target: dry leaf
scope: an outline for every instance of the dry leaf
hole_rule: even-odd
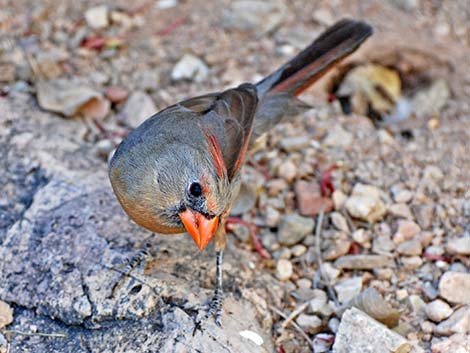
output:
[[[67,117],[71,117],[80,112],[84,108],[95,114],[99,115],[99,113],[103,114],[106,109],[107,100],[97,91],[89,87],[78,84],[72,81],[61,79],[58,80],[40,81],[36,84],[38,101],[41,108],[61,114]],[[89,103],[95,101],[100,103]],[[86,104],[91,104],[88,108]]]

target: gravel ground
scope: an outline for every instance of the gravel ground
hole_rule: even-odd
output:
[[[404,97],[413,103],[416,113],[401,123],[378,122],[358,112],[345,116],[337,99],[329,103],[332,87],[347,75],[347,68],[327,76],[301,97],[316,107],[297,118],[279,125],[266,138],[266,147],[253,154],[243,176],[247,191],[233,213],[257,228],[257,234],[271,258],[252,256],[244,262],[252,269],[244,275],[268,279],[273,286],[260,292],[243,288],[241,292],[263,308],[257,317],[270,317],[269,331],[276,352],[381,352],[470,352],[470,81],[468,58],[470,54],[470,9],[466,1],[447,2],[415,0],[363,1],[184,1],[172,0],[127,2],[118,1],[103,5],[90,1],[0,1],[0,103],[19,102],[37,111],[51,111],[63,117],[55,124],[62,137],[56,147],[59,154],[72,155],[83,148],[97,159],[92,163],[76,160],[70,163],[105,170],[107,157],[122,138],[152,113],[182,99],[261,78],[293,55],[335,20],[347,16],[364,19],[375,27],[375,36],[349,61],[359,66],[373,62],[393,69],[401,79]],[[23,171],[21,166],[4,174],[18,186],[12,189],[4,181],[0,204],[0,245],[28,205],[28,190],[46,185],[49,177],[41,174],[41,168]],[[230,240],[234,248],[256,252],[249,239],[250,226],[235,224]],[[9,305],[0,300],[0,353],[12,336],[1,328],[11,322]],[[53,99],[60,92],[69,92],[72,98],[63,105]],[[0,297],[14,307],[16,303],[3,286]],[[28,144],[28,136],[18,135],[15,145]],[[242,278],[235,286],[249,283],[251,278]],[[19,174],[28,176],[28,180],[14,179]],[[7,130],[10,123],[4,119],[2,129]]]

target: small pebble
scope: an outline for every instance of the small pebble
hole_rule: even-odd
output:
[[[335,267],[340,269],[357,270],[361,269],[364,270],[371,270],[379,268],[386,268],[395,267],[394,259],[387,256],[381,255],[361,255],[346,255],[339,258],[335,261]]]
[[[331,281],[336,280],[339,276],[341,272],[341,271],[336,268],[329,262],[325,262],[323,265],[323,275],[328,279]]]
[[[197,82],[201,82],[208,76],[209,70],[206,64],[202,60],[195,56],[191,54],[185,54],[178,62],[174,67],[172,71],[171,76],[172,80],[176,81],[185,80],[193,80]]]
[[[423,259],[419,256],[406,256],[408,257],[403,257],[400,259],[404,269],[407,270],[414,270],[422,266],[423,262]]]
[[[322,309],[327,303],[328,298],[326,293],[322,290],[318,289],[314,289],[313,293],[313,297],[310,301],[309,305],[309,309],[311,313],[319,313]]]
[[[423,286],[422,287],[423,294],[430,300],[433,300],[437,298],[438,294],[438,290],[429,282],[424,282]]]
[[[435,324],[429,321],[425,321],[420,324],[421,328],[424,333],[432,333],[434,329],[435,325]]]
[[[107,99],[113,103],[119,103],[123,101],[128,97],[129,93],[127,90],[121,87],[117,86],[110,86],[106,88],[105,93]]]
[[[140,91],[135,91],[130,95],[125,104],[121,113],[122,118],[124,123],[133,128],[137,127],[147,119],[156,113],[157,109],[152,99],[149,95],[144,92]]]
[[[310,138],[307,136],[294,136],[292,137],[286,137],[281,140],[280,143],[281,148],[288,152],[300,151],[309,146],[310,142]]]
[[[315,10],[312,15],[314,21],[325,26],[329,26],[333,24],[335,20],[334,16],[330,10],[326,8],[320,8],[316,10]]]
[[[400,289],[396,291],[396,296],[397,300],[401,301],[405,299],[409,296],[408,291],[405,289]]]
[[[339,210],[342,209],[347,199],[347,195],[345,194],[340,190],[335,190],[332,195],[332,198],[335,210]]]
[[[315,334],[319,332],[323,329],[323,325],[322,321],[318,316],[314,315],[310,315],[303,313],[297,317],[296,322],[303,330],[310,334]]]
[[[297,175],[297,166],[291,160],[287,160],[285,161],[279,165],[277,173],[279,177],[283,178],[285,180],[289,183],[293,181]]]
[[[279,280],[284,281],[286,281],[290,279],[293,274],[293,266],[291,262],[289,260],[285,259],[280,259],[277,264],[276,269],[276,276]]]
[[[334,243],[329,246],[326,250],[322,251],[322,258],[325,260],[330,261],[339,258],[348,253],[351,246],[350,241],[346,241],[343,239],[339,239]]]
[[[87,23],[91,28],[95,29],[99,29],[107,27],[109,24],[109,11],[107,6],[105,5],[101,5],[99,6],[93,7],[89,9],[85,12],[85,19]]]
[[[452,238],[448,240],[447,245],[447,249],[450,253],[462,255],[466,256],[470,255],[470,235],[468,235],[458,238]]]
[[[361,292],[362,286],[362,277],[354,277],[343,279],[336,285],[334,287],[338,297],[338,301],[344,304],[349,301]]]
[[[103,139],[103,140],[98,141],[95,146],[96,152],[98,156],[107,159],[110,154],[113,150],[114,149],[114,145],[111,141],[107,139]]]
[[[301,278],[295,282],[299,288],[311,288],[312,286],[312,280],[305,278]]]
[[[326,146],[346,148],[350,147],[351,143],[353,142],[354,136],[349,132],[342,128],[342,126],[338,124],[329,131],[326,137],[323,142]]]
[[[387,211],[385,205],[380,197],[380,190],[373,186],[357,183],[355,186],[350,197],[346,201],[345,206],[348,212],[352,217],[364,220],[370,223],[373,223],[383,218]]]
[[[422,247],[421,242],[417,239],[413,239],[404,242],[398,245],[396,251],[400,254],[410,256],[417,255],[421,255],[423,250]]]
[[[158,8],[163,10],[166,9],[172,8],[178,5],[178,0],[158,0],[157,3]]]
[[[267,226],[270,227],[276,227],[278,226],[281,219],[281,213],[277,210],[275,208],[271,207],[267,206],[269,207],[266,207],[264,215],[265,215],[265,221]]]
[[[449,305],[445,302],[443,300],[437,299],[427,304],[425,308],[425,312],[428,318],[433,321],[436,322],[440,322],[449,317],[453,312],[453,311]]]
[[[291,250],[288,248],[281,248],[279,251],[278,259],[285,259],[289,260],[291,258],[292,254]]]
[[[413,294],[408,297],[408,301],[411,308],[415,313],[420,314],[425,311],[426,304],[420,296],[416,295]]]
[[[314,352],[317,353],[324,353],[329,352],[332,345],[334,341],[334,335],[326,333],[320,333],[315,336],[313,340],[313,344]]]
[[[390,280],[394,276],[394,272],[392,269],[388,268],[383,268],[385,269],[374,269],[374,273],[376,277],[380,280]]]
[[[334,317],[328,321],[328,328],[334,333],[336,333],[338,329],[340,322],[340,320],[338,318]]]
[[[370,233],[364,229],[362,228],[360,228],[353,232],[352,237],[355,242],[362,245],[370,243],[372,237]]]
[[[267,185],[268,191],[268,195],[271,196],[276,196],[289,188],[288,184],[284,179],[276,178],[268,181]]]
[[[400,203],[407,203],[412,200],[413,195],[409,190],[405,189],[401,189],[394,192],[392,191],[395,202]]]
[[[0,300],[0,330],[12,323],[13,319],[13,310],[10,305],[5,302]]]
[[[398,229],[394,236],[394,242],[399,243],[403,241],[412,239],[415,236],[421,231],[421,229],[418,224],[412,221],[402,220],[404,221],[399,221],[398,225]]]
[[[412,220],[414,217],[409,206],[407,204],[403,203],[397,203],[392,205],[391,205],[388,210],[389,214],[390,214],[395,217],[398,217],[407,219]]]
[[[282,217],[279,227],[278,234],[278,239],[279,243],[289,246],[294,245],[300,242],[309,234],[313,232],[314,227],[315,223],[312,218],[303,217],[299,215],[295,214],[290,214]]]
[[[341,213],[337,212],[332,212],[330,215],[333,225],[339,230],[343,231],[347,233],[349,232],[349,227],[347,221],[343,215]]]
[[[328,197],[322,197],[317,183],[310,183],[303,181],[299,181],[295,186],[295,192],[296,196],[297,204],[300,214],[307,216],[315,216],[321,212],[322,209],[326,213],[330,212],[333,208],[333,201]]]
[[[295,257],[299,257],[306,253],[307,252],[307,248],[306,246],[301,244],[297,244],[291,248],[292,255]]]
[[[449,302],[459,304],[470,304],[470,273],[466,273],[449,271],[444,273],[440,280],[439,285],[439,293],[441,297],[445,299]]]
[[[468,333],[470,329],[470,305],[465,305],[459,309],[454,312],[449,318],[435,326],[434,330],[435,334],[448,336],[456,333]]]

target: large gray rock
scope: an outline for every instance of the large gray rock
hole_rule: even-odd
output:
[[[3,166],[0,170],[0,189],[5,190],[0,205],[0,299],[15,307],[14,320],[8,329],[29,332],[36,326],[38,332],[67,334],[67,338],[14,335],[9,337],[12,351],[58,352],[181,352],[189,348],[203,352],[271,352],[270,327],[271,317],[263,308],[265,292],[250,293],[246,288],[267,288],[270,284],[241,279],[258,276],[240,276],[241,261],[254,261],[253,254],[242,252],[229,245],[226,258],[224,315],[222,328],[209,319],[193,336],[196,317],[203,315],[212,293],[211,280],[215,274],[214,254],[211,250],[200,253],[187,235],[173,236],[154,235],[134,225],[122,211],[111,190],[107,176],[107,165],[92,154],[92,148],[82,140],[83,125],[78,121],[66,120],[32,109],[27,97],[13,97],[0,102],[0,150]],[[123,278],[121,273],[126,263],[147,241],[150,245],[151,258]],[[259,345],[239,332],[251,331],[260,336],[264,342]],[[244,295],[259,299],[255,303],[244,299]]]
[[[389,329],[384,325],[376,321],[361,311],[355,308],[352,308],[343,314],[339,328],[335,340],[333,348],[333,353],[372,353],[411,352],[415,353],[422,352],[420,348],[415,347],[399,334]]]

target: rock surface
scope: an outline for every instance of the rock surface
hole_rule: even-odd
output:
[[[418,353],[423,351],[417,348],[415,350],[412,345],[404,338],[398,334],[390,330],[385,326],[374,320],[359,310],[352,308],[344,313],[338,331],[333,348],[333,353],[367,353],[414,352]]]

